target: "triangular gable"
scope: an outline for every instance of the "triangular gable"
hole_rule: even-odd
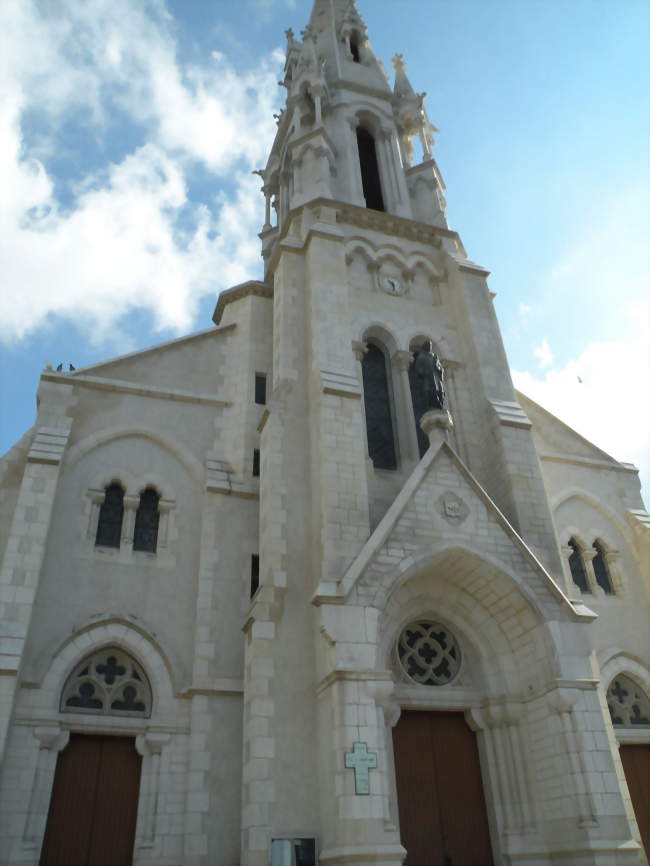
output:
[[[572,604],[533,553],[450,446],[443,442],[437,449],[429,448],[356,558],[349,567],[338,585],[321,585],[314,599],[315,603],[338,600],[341,604],[353,591],[375,583],[379,586],[394,580],[418,560],[418,550],[424,555],[437,543],[467,549],[511,574],[520,585],[523,593],[539,607],[555,612],[560,604],[572,618],[594,618],[591,612]]]
[[[214,393],[222,390],[219,369],[224,364],[224,336],[234,330],[235,324],[213,328],[149,348],[141,350],[76,370],[68,376],[72,381],[76,377],[89,377],[173,389],[187,389],[190,382],[192,391]]]
[[[586,439],[543,407],[536,403],[518,390],[515,395],[533,425],[532,429],[538,452],[541,457],[548,455],[574,457],[620,465],[614,458]]]

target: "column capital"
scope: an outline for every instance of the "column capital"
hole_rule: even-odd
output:
[[[414,356],[412,352],[407,350],[397,350],[393,356],[393,361],[400,372],[408,371],[411,364],[413,362]]]
[[[367,342],[363,341],[358,341],[354,340],[356,341],[352,341],[352,348],[355,355],[357,361],[361,362],[368,350],[368,346]]]
[[[70,734],[69,730],[64,730],[58,725],[38,726],[33,729],[33,734],[39,743],[39,748],[57,753],[63,750],[68,745]]]
[[[125,510],[137,510],[140,502],[140,497],[136,495],[130,494],[126,494],[123,498],[123,506]]]

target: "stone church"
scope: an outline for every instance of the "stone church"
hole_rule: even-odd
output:
[[[445,215],[445,184],[433,154],[434,127],[398,53],[392,86],[352,0],[317,0],[301,40],[287,31],[284,107],[268,162],[260,174],[267,208],[260,236],[265,277],[221,292],[209,330],[73,372],[42,371],[35,424],[2,460],[0,539],[0,863],[27,866],[316,866],[485,866],[501,864],[607,866],[646,863],[650,844],[650,527],[635,468],[610,457],[522,394],[514,392],[484,267],[472,261]]]

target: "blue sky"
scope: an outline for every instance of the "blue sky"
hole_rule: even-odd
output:
[[[262,272],[257,233],[263,220],[263,199],[251,171],[264,163],[283,91],[278,86],[287,26],[299,32],[307,22],[312,0],[92,0],[3,0],[0,17],[0,454],[33,422],[38,376],[46,361],[80,366],[207,327],[219,290]],[[650,4],[645,0],[357,0],[374,50],[390,71],[393,52],[403,52],[414,88],[426,91],[429,116],[440,130],[434,151],[446,182],[449,223],[459,231],[470,256],[487,268],[516,384],[616,458],[640,465],[647,491],[650,387],[649,321]]]

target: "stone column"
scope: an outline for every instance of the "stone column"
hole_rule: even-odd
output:
[[[593,795],[587,784],[585,758],[578,734],[575,717],[574,706],[579,696],[577,690],[557,689],[548,695],[549,703],[559,715],[564,744],[569,764],[569,770],[578,809],[578,823],[580,827],[597,827],[596,809]]]
[[[575,599],[581,597],[581,592],[573,580],[571,573],[569,561],[571,556],[573,553],[573,548],[568,545],[562,545],[561,547],[563,570],[565,585],[565,590],[567,597]]]
[[[122,531],[121,540],[124,547],[131,548],[133,544],[136,514],[140,501],[140,497],[136,495],[131,495],[127,494],[123,498],[124,516],[122,524]]]
[[[586,548],[581,551],[584,564],[587,581],[590,590],[592,594],[603,596],[604,592],[597,582],[593,565],[593,560],[597,554],[597,551],[593,548]]]
[[[96,539],[100,509],[105,500],[105,490],[96,490],[92,489],[88,494],[91,501],[90,517],[87,532],[87,538],[92,541]]]
[[[403,423],[402,427],[406,432],[406,448],[409,459],[415,463],[419,461],[419,450],[414,412],[408,372],[413,359],[413,353],[409,351],[399,350],[393,356],[394,363],[399,372]]]
[[[486,709],[487,728],[494,752],[504,820],[504,833],[509,834],[530,832],[534,827],[533,807],[520,735],[519,724],[521,713],[521,705],[513,704],[489,705]]]
[[[376,152],[381,182],[382,190],[384,194],[384,204],[387,212],[395,212],[398,207],[399,201],[392,164],[392,155],[389,143],[390,133],[383,129],[378,132],[375,140]]]
[[[348,120],[349,133],[346,137],[346,141],[348,153],[349,182],[352,201],[356,204],[365,205],[365,198],[363,192],[363,187],[356,135],[357,133],[357,122],[355,117]]]
[[[357,373],[362,396],[361,403],[361,409],[363,421],[364,433],[364,441],[366,460],[370,459],[368,450],[367,427],[365,412],[365,401],[363,387],[363,375],[362,362],[364,357],[368,350],[368,343],[354,340],[352,344],[353,351],[357,362]]]
[[[136,749],[146,762],[145,768],[143,768],[143,782],[146,782],[144,801],[144,814],[141,825],[139,844],[143,847],[152,847],[154,843],[160,784],[160,773],[161,755],[164,748],[169,742],[171,738],[169,734],[149,732],[136,738]]]
[[[58,753],[68,745],[70,733],[61,729],[58,725],[35,727],[32,732],[38,743],[39,748],[23,835],[23,847],[40,850],[44,836],[52,789],[55,769]]]

